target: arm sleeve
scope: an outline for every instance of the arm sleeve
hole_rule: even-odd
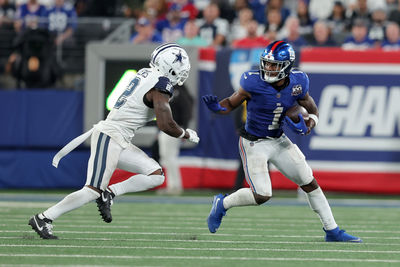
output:
[[[161,76],[160,76],[158,81],[155,85],[154,87],[156,90],[167,94],[171,97],[173,94],[173,87],[170,81],[167,77]]]

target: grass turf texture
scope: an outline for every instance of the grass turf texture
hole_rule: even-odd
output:
[[[90,203],[83,207],[62,216],[54,222],[54,232],[61,240],[43,240],[26,224],[32,215],[45,209],[54,203],[35,201],[0,201],[0,265],[92,265],[117,266],[121,265],[142,266],[319,266],[400,266],[400,214],[398,208],[339,206],[332,207],[337,223],[351,234],[361,237],[365,243],[360,244],[342,243],[325,243],[321,224],[316,214],[305,204],[295,204],[295,200],[286,204],[278,202],[258,207],[240,207],[229,210],[217,234],[209,234],[206,221],[211,205],[212,197],[180,197],[170,198],[149,196],[139,196],[132,200],[123,197],[112,206],[113,222],[109,224],[104,223],[98,214],[95,203]],[[172,202],[164,201],[173,198]]]

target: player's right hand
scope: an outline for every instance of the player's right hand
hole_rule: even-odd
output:
[[[302,135],[308,134],[309,132],[309,126],[308,128],[301,113],[297,116],[299,117],[299,122],[297,123],[293,122],[288,116],[285,116],[285,121],[286,123],[289,127],[292,130],[296,133]]]
[[[186,133],[187,131],[189,135],[189,138],[187,140],[191,142],[196,144],[199,143],[199,139],[200,140],[196,132],[197,131],[195,131],[191,129],[186,129]]]
[[[226,111],[226,108],[222,107],[219,103],[216,96],[214,95],[205,95],[203,96],[202,97],[203,101],[204,101],[208,108],[209,109],[214,112],[217,113],[221,111]]]

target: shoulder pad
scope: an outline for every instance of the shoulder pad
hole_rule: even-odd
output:
[[[171,97],[173,94],[173,86],[169,79],[167,77],[161,76],[160,76],[158,81],[155,85],[154,88],[159,91],[167,94]]]

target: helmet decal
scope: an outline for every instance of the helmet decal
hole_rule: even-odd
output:
[[[176,44],[172,43],[167,43],[156,48],[151,55],[150,66],[158,71],[162,75],[166,77],[170,80],[173,85],[177,84],[182,85],[189,76],[190,66],[189,58],[185,50],[180,46]]]

